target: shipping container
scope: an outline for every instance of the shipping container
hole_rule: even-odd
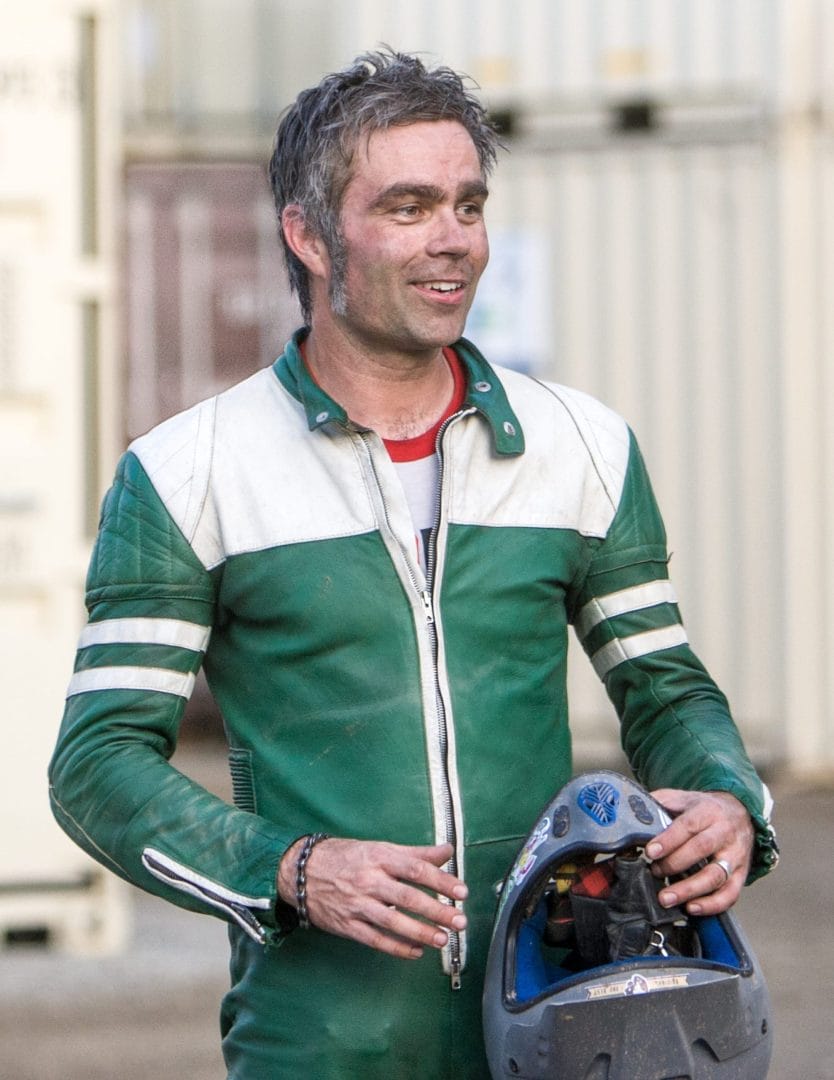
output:
[[[102,951],[119,948],[127,931],[125,892],[120,882],[74,846],[54,822],[48,803],[47,764],[55,741],[83,609],[84,570],[95,525],[104,469],[112,469],[113,432],[122,426],[115,416],[115,305],[114,216],[116,171],[111,166],[116,118],[106,116],[115,40],[104,4],[87,8],[56,0],[5,10],[0,17],[0,679],[4,692],[4,751],[0,765],[0,945],[38,940],[71,950]]]

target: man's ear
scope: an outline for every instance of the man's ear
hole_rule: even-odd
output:
[[[330,259],[326,248],[320,237],[309,227],[302,207],[298,204],[288,204],[282,211],[281,221],[283,237],[290,249],[304,265],[312,276],[327,279],[330,271]]]

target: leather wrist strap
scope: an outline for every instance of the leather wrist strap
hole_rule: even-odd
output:
[[[303,929],[309,929],[311,925],[307,908],[306,883],[306,871],[307,863],[315,846],[321,841],[329,838],[329,834],[322,832],[316,832],[305,837],[303,845],[296,866],[296,903],[299,927]]]

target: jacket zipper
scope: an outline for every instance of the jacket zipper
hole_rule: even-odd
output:
[[[457,853],[458,839],[455,823],[452,791],[449,776],[449,763],[448,722],[439,679],[438,634],[436,623],[433,619],[429,631],[431,641],[440,738],[440,750],[444,766],[444,781],[443,797],[445,807],[447,835],[453,847],[453,854],[449,864],[450,873],[457,874],[459,869]],[[447,418],[438,431],[435,441],[435,449],[439,465],[434,518],[426,553],[426,575],[429,591],[433,595],[437,553],[437,539],[441,520],[444,461],[442,449],[442,439],[450,424],[460,417],[473,410],[466,410]],[[456,990],[461,988],[462,958],[461,937],[458,931],[449,931],[449,937],[451,989]]]
[[[426,556],[426,589],[422,588],[411,568],[410,562],[390,523],[385,495],[374,463],[372,451],[364,432],[358,432],[365,445],[382,507],[387,530],[403,553],[405,566],[413,587],[421,601],[431,648],[432,666],[438,727],[438,747],[443,765],[443,783],[441,793],[445,837],[454,850],[448,864],[450,873],[457,875],[459,867],[457,854],[458,836],[455,822],[452,789],[449,773],[449,751],[447,717],[440,684],[438,655],[438,634],[434,609],[433,593],[436,556],[436,540],[440,519],[443,477],[443,459],[440,446],[442,437],[449,424],[466,413],[459,412],[445,421],[438,432],[435,445],[440,468],[436,493],[434,524],[431,531]],[[461,932],[449,930],[448,937],[450,983],[453,990],[460,989],[462,966]]]
[[[223,890],[221,886],[214,885],[167,857],[151,849],[145,849],[142,854],[142,863],[153,876],[174,888],[201,899],[208,904],[225,912],[254,940],[262,945],[267,944],[268,932],[254,914],[249,905],[268,907],[270,901],[266,898],[261,900],[245,897]]]

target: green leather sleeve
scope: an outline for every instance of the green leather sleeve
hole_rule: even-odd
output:
[[[182,691],[202,662],[201,633],[207,641],[213,616],[215,584],[171,519],[137,459],[129,452],[121,461],[113,487],[106,496],[87,581],[88,625],[82,636],[64,716],[50,768],[50,793],[55,817],[68,834],[93,857],[132,883],[186,907],[250,926],[263,939],[274,925],[275,875],[278,858],[294,838],[255,814],[232,807],[185,776],[170,764],[186,699]]]
[[[668,583],[665,532],[640,452],[632,436],[630,459],[619,506],[607,536],[596,546],[575,601],[575,613],[599,612],[594,618],[580,618],[582,645],[594,661],[620,718],[622,746],[636,775],[649,790],[661,787],[726,791],[739,798],[750,814],[757,832],[750,881],[774,867],[778,853],[769,817],[769,795],[748,756],[726,700],[685,639],[678,609]],[[652,604],[638,598],[648,596],[660,601]]]

